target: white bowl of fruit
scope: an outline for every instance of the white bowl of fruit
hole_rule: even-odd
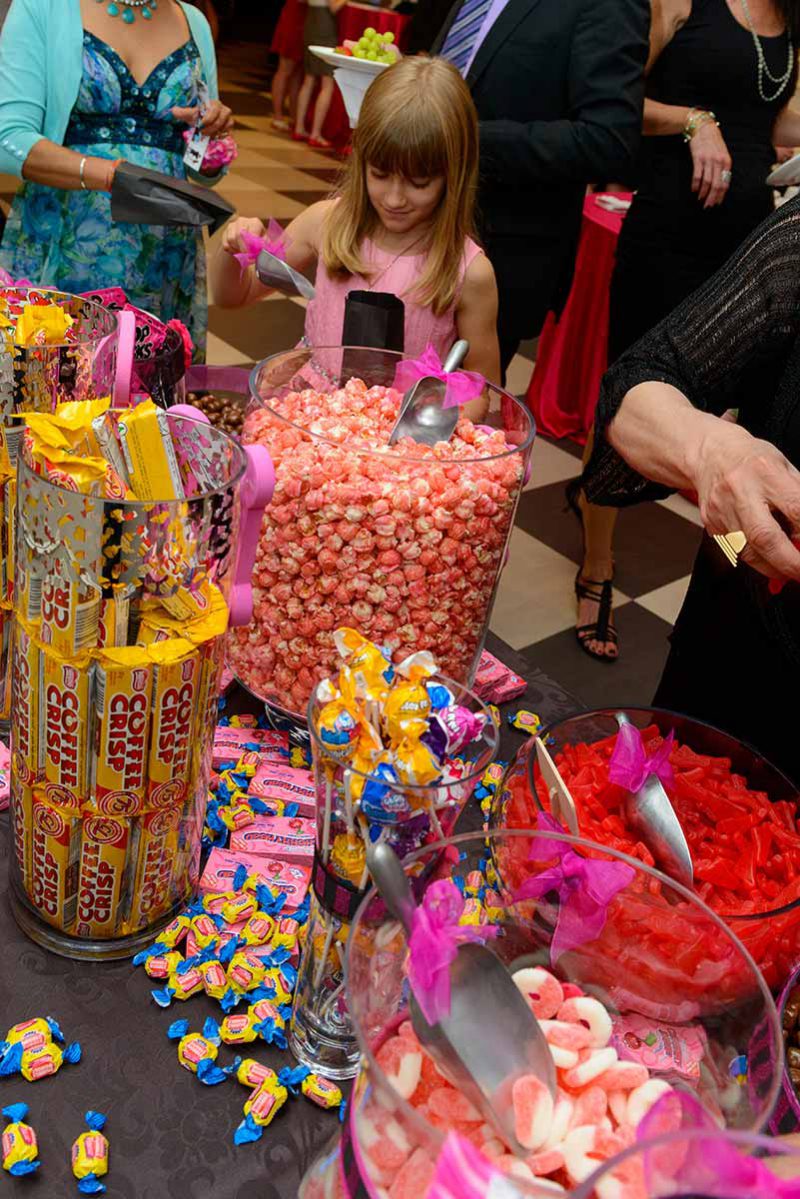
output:
[[[347,40],[340,46],[334,48],[311,45],[309,49],[322,60],[334,68],[334,76],[342,94],[351,127],[356,126],[362,100],[369,85],[374,77],[399,59],[400,53],[394,43],[393,32],[378,33],[372,28],[367,28],[358,41]]]

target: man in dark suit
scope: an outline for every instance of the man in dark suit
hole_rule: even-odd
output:
[[[586,185],[601,180],[630,178],[640,137],[650,18],[650,0],[457,0],[431,50],[451,60],[464,74],[477,108],[480,124],[481,181],[478,200],[480,232],[497,277],[500,300],[498,330],[504,371],[523,339],[538,335],[548,311],[561,309],[570,290]]]

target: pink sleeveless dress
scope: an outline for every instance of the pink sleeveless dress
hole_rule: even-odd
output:
[[[346,296],[352,290],[371,290],[397,295],[405,303],[405,358],[416,358],[431,344],[443,360],[456,338],[456,303],[437,317],[430,308],[415,303],[413,297],[414,288],[424,269],[426,254],[395,257],[366,240],[363,247],[364,260],[374,268],[371,278],[352,276],[340,281],[330,276],[321,261],[318,266],[315,287],[315,299],[309,302],[306,313],[304,343],[313,346],[337,346],[341,344]],[[467,238],[461,263],[459,291],[468,267],[482,250],[473,240]]]

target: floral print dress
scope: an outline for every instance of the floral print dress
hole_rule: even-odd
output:
[[[204,350],[207,321],[206,265],[201,232],[188,228],[112,223],[110,197],[107,193],[81,190],[65,191],[27,181],[13,201],[0,248],[0,265],[14,277],[72,292],[115,286],[123,288],[131,303],[165,320],[176,317],[186,323],[198,351]],[[63,144],[78,153],[126,161],[184,179],[182,130],[186,127],[174,121],[172,107],[195,105],[202,73],[199,51],[192,39],[165,58],[140,87],[119,55],[95,34],[83,33],[83,77]]]

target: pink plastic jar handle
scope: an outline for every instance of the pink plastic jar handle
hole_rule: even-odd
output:
[[[209,417],[197,407],[187,404],[173,405],[168,410],[169,416],[176,416],[191,419],[207,425],[210,424]]]
[[[136,333],[136,322],[134,312],[127,310],[123,310],[117,313],[118,336],[117,360],[113,391],[113,408],[126,408],[130,405],[132,376]]]
[[[229,599],[230,621],[231,628],[249,624],[253,615],[252,576],[264,510],[272,498],[275,486],[275,472],[272,460],[266,447],[258,444],[245,447],[248,463],[241,490],[241,514],[239,544],[234,577]]]

